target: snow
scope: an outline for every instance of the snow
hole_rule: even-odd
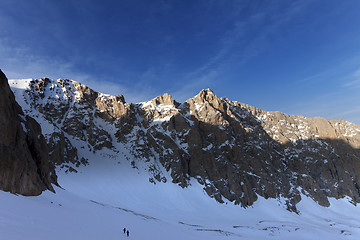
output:
[[[24,108],[23,106],[25,106],[27,105],[25,101],[26,101],[26,97],[25,99],[26,94],[24,94],[25,91],[29,89],[29,85],[32,80],[33,79],[22,79],[18,80],[8,80],[9,85],[15,96],[16,100],[19,104],[19,105],[23,107],[23,110],[26,111],[29,107]]]
[[[206,147],[202,148],[202,150],[207,151],[208,151],[213,148],[213,144],[210,144]]]
[[[18,79],[14,80],[8,80],[9,84],[13,91],[14,88],[19,89],[20,89],[24,90],[29,89],[29,83],[34,79]]]
[[[156,116],[152,124],[160,124],[166,121],[169,121],[171,118],[173,116],[179,112],[177,108],[173,105],[168,105],[160,104],[154,105],[151,100],[146,102],[142,102],[137,105],[142,109],[146,111],[153,110],[151,111],[156,111],[161,115],[157,117]]]
[[[123,226],[130,230],[130,239],[230,239],[360,239],[360,208],[349,203],[349,199],[330,199],[331,207],[322,207],[309,198],[303,195],[302,200],[298,205],[300,215],[287,211],[282,204],[282,199],[270,199],[266,200],[260,197],[253,206],[245,209],[230,202],[221,204],[212,199],[202,190],[202,186],[192,179],[190,187],[184,189],[170,182],[153,184],[148,181],[149,175],[131,167],[130,162],[124,159],[118,159],[120,164],[108,157],[98,155],[90,159],[90,166],[81,166],[78,173],[71,173],[67,174],[60,170],[58,172],[60,185],[65,189],[55,187],[56,195],[48,191],[37,197],[18,196],[4,192],[0,192],[0,239],[114,239],[125,237],[122,232]]]
[[[274,239],[278,240],[287,239],[360,239],[360,208],[349,203],[349,199],[330,199],[330,208],[322,207],[306,196],[302,195],[302,201],[297,205],[300,215],[287,211],[284,206],[285,199],[265,199],[259,196],[254,205],[245,209],[226,200],[224,204],[220,204],[206,194],[202,186],[194,179],[190,180],[190,186],[184,189],[172,183],[170,174],[159,164],[155,165],[158,171],[167,179],[166,183],[160,182],[152,183],[148,180],[154,176],[145,170],[153,166],[145,159],[135,159],[126,145],[117,142],[115,137],[116,127],[101,119],[95,118],[93,123],[110,133],[115,150],[105,149],[95,152],[90,152],[86,143],[66,135],[78,150],[79,156],[87,158],[90,165],[76,167],[77,173],[66,173],[64,169],[57,169],[58,179],[62,188],[55,187],[56,195],[48,191],[36,197],[23,197],[0,191],[0,239],[14,240],[81,239],[117,239],[126,238],[121,230],[125,227],[130,230],[130,239],[172,239],[176,240],[221,239]],[[26,110],[30,110],[25,92],[29,87],[30,79],[9,81],[18,102]],[[58,81],[49,86],[56,91],[46,91],[45,101],[49,98],[67,101],[69,96],[78,101],[80,97],[79,91],[65,93],[65,90]],[[173,105],[154,105],[150,102],[144,102],[140,107],[158,111],[161,117],[155,120],[159,128],[162,121],[167,121],[176,110]],[[39,112],[32,109],[30,114],[41,124],[44,135],[56,131],[56,127],[43,118]],[[161,132],[168,135],[178,146],[186,151],[187,144],[172,136],[167,130]],[[303,138],[307,125],[298,125],[296,138]],[[133,139],[129,139],[129,145],[133,141],[142,141],[136,133],[140,129],[137,125],[133,130]],[[270,118],[272,114],[268,113],[258,120]],[[195,104],[196,111],[200,111],[203,106]],[[209,150],[214,146],[210,144],[202,150]],[[111,97],[107,95],[100,95],[105,99]],[[132,161],[136,161],[136,167],[132,166]],[[250,172],[243,173],[258,177]],[[279,132],[276,127],[271,132]],[[227,141],[223,144],[233,144]]]

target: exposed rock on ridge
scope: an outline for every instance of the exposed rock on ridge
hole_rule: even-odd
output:
[[[246,207],[253,204],[258,195],[268,198],[284,198],[289,209],[297,212],[296,205],[301,199],[300,193],[310,196],[321,205],[329,206],[328,197],[341,198],[347,196],[351,197],[355,203],[360,201],[359,177],[360,171],[360,153],[358,149],[360,141],[360,127],[344,121],[330,121],[320,118],[308,118],[283,114],[266,112],[247,105],[225,99],[220,99],[210,90],[202,90],[198,95],[173,110],[173,115],[168,116],[169,120],[157,125],[147,124],[146,133],[142,140],[151,144],[142,150],[137,144],[138,152],[149,152],[152,148],[158,155],[159,161],[170,171],[174,182],[187,187],[190,177],[194,177],[201,183],[208,194],[221,202],[226,199]],[[149,107],[144,114],[153,115],[153,111]]]
[[[41,133],[40,125],[32,118],[24,114],[21,108],[17,103],[13,94],[9,87],[7,78],[1,70],[0,71],[0,136],[0,189],[14,193],[18,193],[24,195],[38,195],[43,191],[47,189],[54,191],[51,185],[48,148],[44,137]]]
[[[149,101],[137,104],[128,104],[122,96],[115,97],[98,93],[75,81],[65,80],[49,81],[44,79],[30,81],[28,94],[32,108],[37,109],[57,130],[71,154],[62,153],[52,147],[57,156],[74,155],[67,160],[75,163],[80,161],[71,145],[73,139],[87,143],[90,151],[97,151],[106,148],[114,150],[114,157],[128,159],[118,154],[117,146],[129,150],[133,167],[137,167],[137,162],[146,162],[146,169],[152,175],[151,182],[164,182],[169,180],[183,187],[189,186],[190,178],[194,178],[203,185],[207,194],[220,202],[229,201],[244,207],[252,205],[258,197],[283,199],[289,210],[297,211],[296,205],[301,199],[301,193],[309,196],[323,206],[329,206],[328,197],[342,198],[348,195],[355,203],[360,202],[360,127],[345,121],[331,121],[321,118],[307,118],[300,116],[293,116],[277,112],[267,112],[245,104],[218,97],[209,89],[203,90],[196,96],[181,104],[175,102],[169,94],[164,94]],[[169,172],[172,179],[166,179],[163,169]],[[48,135],[49,145],[54,146],[49,139],[53,138]]]

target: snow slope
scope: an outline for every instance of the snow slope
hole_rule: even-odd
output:
[[[77,173],[65,172],[65,169],[57,169],[59,183],[63,188],[56,188],[56,194],[45,192],[40,196],[34,197],[17,196],[0,191],[0,239],[16,240],[25,239],[31,240],[66,239],[117,239],[126,238],[122,231],[125,226],[130,230],[130,239],[191,239],[230,239],[360,239],[360,208],[350,204],[348,199],[332,200],[329,208],[320,206],[308,197],[302,196],[302,201],[297,205],[300,215],[287,211],[284,206],[282,199],[264,199],[260,197],[253,206],[246,209],[232,203],[220,204],[206,194],[200,184],[191,179],[191,186],[184,189],[170,182],[171,177],[165,169],[160,169],[168,180],[166,183],[160,182],[152,183],[148,181],[152,176],[149,172],[143,170],[148,167],[146,161],[137,161],[135,167],[130,163],[134,160],[128,150],[118,142],[113,141],[113,145],[118,152],[108,149],[92,152],[86,147],[86,143],[75,139],[71,139],[80,156],[88,159],[89,165],[76,167]],[[30,80],[10,81],[17,100],[24,109],[31,111],[24,94]],[[30,112],[40,123],[44,134],[50,134],[55,128],[37,112]],[[100,121],[95,122],[114,136],[115,130],[110,125]]]
[[[190,187],[183,189],[172,183],[161,183],[153,184],[147,181],[147,174],[140,173],[127,162],[116,163],[110,158],[99,155],[90,160],[91,164],[83,168],[77,173],[58,172],[61,186],[65,189],[56,188],[56,194],[45,192],[39,197],[29,197],[17,196],[0,191],[0,239],[120,239],[125,237],[121,230],[126,226],[130,231],[130,239],[257,239],[360,239],[360,208],[350,204],[346,199],[336,200],[332,199],[330,208],[321,207],[309,198],[303,196],[303,200],[298,206],[301,214],[297,215],[286,210],[280,200],[266,200],[261,198],[252,207],[245,209],[230,203],[226,204],[220,204],[206,195],[201,186],[194,181]]]

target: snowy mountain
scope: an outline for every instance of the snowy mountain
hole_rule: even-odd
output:
[[[360,127],[342,120],[330,121],[320,118],[307,118],[300,116],[292,116],[277,112],[268,112],[224,98],[218,98],[210,89],[202,90],[199,94],[183,103],[176,102],[168,93],[146,102],[135,104],[127,103],[122,95],[112,96],[97,92],[78,82],[64,79],[55,80],[43,79],[9,80],[10,86],[25,115],[33,118],[40,124],[49,149],[50,162],[56,165],[57,180],[62,189],[55,187],[56,194],[44,193],[39,197],[29,198],[0,193],[2,204],[0,223],[17,229],[17,224],[7,222],[9,218],[19,223],[25,234],[16,234],[10,230],[3,233],[5,239],[21,239],[30,230],[32,239],[93,239],[118,239],[124,225],[136,231],[131,237],[138,239],[149,238],[166,239],[263,239],[269,237],[276,239],[318,239],[319,235],[326,239],[357,239],[360,235],[356,203],[360,202],[359,163]],[[68,229],[76,235],[70,235],[60,229]],[[28,225],[29,215],[31,220],[33,225]],[[45,231],[36,226],[46,226]],[[51,218],[54,224],[45,221]]]
[[[348,196],[356,203],[360,201],[359,163],[360,127],[345,121],[330,121],[320,118],[309,118],[288,115],[277,112],[268,112],[224,98],[220,99],[209,89],[203,90],[196,96],[181,104],[174,101],[170,95],[165,94],[149,101],[137,104],[127,104],[123,96],[110,96],[97,92],[78,82],[67,80],[51,80],[46,78],[37,80],[13,80],[9,82],[25,113],[37,120],[41,125],[50,147],[50,158],[61,168],[76,172],[78,166],[88,164],[88,156],[79,153],[80,149],[94,153],[101,150],[119,162],[127,160],[136,168],[149,173],[149,181],[154,183],[170,181],[186,188],[192,178],[201,184],[208,195],[221,203],[226,200],[245,207],[253,204],[261,196],[265,198],[284,198],[289,210],[296,211],[296,204],[301,200],[300,193],[309,196],[323,206],[329,206],[328,197],[342,198]]]

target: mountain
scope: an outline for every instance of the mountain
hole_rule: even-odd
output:
[[[130,230],[130,238],[135,239],[280,239],[359,239],[359,193],[358,188],[359,126],[341,120],[332,122],[322,118],[308,118],[275,112],[268,112],[224,98],[219,98],[209,89],[203,90],[196,96],[183,103],[177,103],[168,93],[148,101],[136,104],[127,103],[123,95],[111,96],[97,92],[80,83],[65,79],[53,80],[45,78],[41,79],[9,80],[2,74],[0,85],[0,122],[2,128],[0,134],[0,189],[27,196],[16,195],[0,191],[0,239],[118,239],[125,236],[121,230],[125,227]]]
[[[47,145],[45,138],[41,133],[41,127],[34,119],[24,114],[21,108],[15,100],[15,97],[9,87],[8,80],[2,71],[0,70],[0,135],[0,189],[2,190],[25,195],[38,195],[45,190],[55,191],[51,184],[51,170],[49,164],[49,157]]]
[[[321,118],[307,118],[300,116],[293,116],[277,112],[267,112],[254,107],[224,98],[219,98],[209,89],[203,90],[196,96],[182,103],[177,103],[168,93],[138,104],[127,103],[123,95],[111,96],[97,92],[78,82],[64,79],[54,80],[44,79],[10,80],[9,83],[26,115],[33,117],[40,123],[49,148],[50,161],[57,166],[57,170],[75,174],[80,171],[87,171],[85,166],[93,164],[88,159],[95,155],[113,159],[114,163],[120,164],[127,160],[135,170],[148,173],[148,181],[154,184],[172,182],[183,188],[191,186],[193,180],[200,184],[207,194],[221,203],[232,203],[246,207],[252,206],[260,197],[267,199],[283,199],[287,209],[299,213],[297,206],[303,196],[308,196],[322,206],[330,206],[329,198],[340,198],[349,197],[354,204],[360,202],[360,167],[359,163],[360,127],[342,120],[331,121]]]

